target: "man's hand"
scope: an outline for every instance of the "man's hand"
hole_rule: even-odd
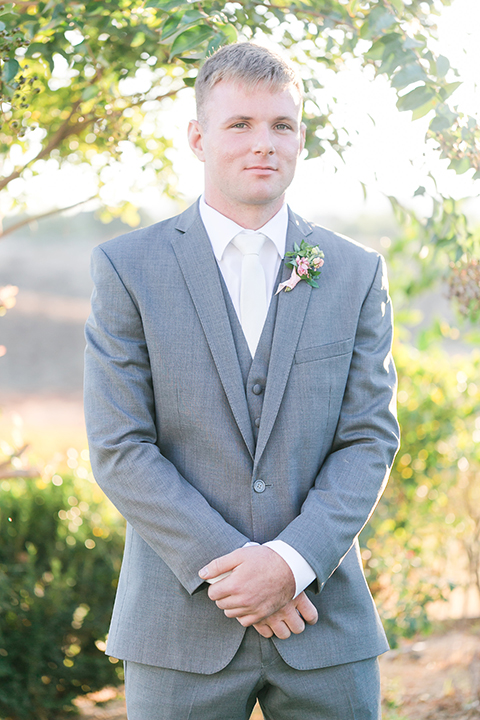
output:
[[[259,623],[254,624],[255,629],[265,638],[269,638],[274,635],[282,640],[290,637],[291,633],[300,634],[305,628],[305,622],[311,625],[315,625],[318,619],[318,614],[316,609],[303,591],[298,596],[278,611]]]
[[[290,568],[280,555],[270,548],[259,545],[236,550],[209,563],[199,574],[205,580],[214,578],[219,575],[231,571],[230,575],[210,586],[207,594],[225,614],[228,618],[236,618],[245,627],[259,623],[273,615],[290,603],[295,593],[295,579]],[[297,627],[298,623],[293,622],[293,615],[296,611],[293,606],[287,618]],[[285,620],[279,620],[274,622],[276,627]]]

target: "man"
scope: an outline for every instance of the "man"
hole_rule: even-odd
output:
[[[125,661],[128,720],[246,720],[258,699],[268,720],[367,720],[379,717],[378,657],[388,646],[362,572],[357,538],[383,490],[399,440],[394,413],[395,375],[390,354],[392,322],[383,261],[376,253],[296,217],[283,202],[304,144],[301,81],[283,58],[250,43],[224,47],[205,62],[196,82],[198,118],[189,124],[189,144],[205,168],[205,192],[198,203],[179,216],[106,243],[94,251],[92,313],[87,324],[86,383],[85,399],[92,463],[97,480],[127,520],[126,548],[106,651]],[[283,259],[296,264],[291,291],[286,284],[292,272]]]

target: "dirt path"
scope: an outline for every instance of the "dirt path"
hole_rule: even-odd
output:
[[[480,717],[480,621],[454,623],[444,634],[434,635],[416,643],[405,645],[399,650],[389,652],[381,660],[384,704],[386,709],[395,710],[399,719],[404,717],[410,720],[472,720]]]
[[[384,720],[480,720],[480,620],[450,624],[443,632],[413,643],[406,643],[399,649],[391,651],[381,658],[382,684],[384,711]],[[77,700],[83,720],[126,720],[122,690],[108,689]],[[262,712],[257,708],[250,720],[262,720]]]

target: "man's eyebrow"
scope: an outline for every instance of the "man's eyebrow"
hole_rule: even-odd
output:
[[[287,122],[294,125],[299,123],[298,122],[298,121],[290,116],[278,116],[274,121],[275,123],[282,122]]]
[[[244,121],[248,121],[253,119],[252,117],[243,115],[236,115],[226,119],[225,122],[227,124],[233,122]]]
[[[233,122],[250,121],[254,119],[252,116],[240,115],[235,115],[225,120],[225,124],[229,124]],[[280,116],[273,119],[273,124],[281,122],[287,122],[294,125],[298,124],[298,121],[296,119],[289,116]]]

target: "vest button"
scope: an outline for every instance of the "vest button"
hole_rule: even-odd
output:
[[[261,420],[260,418],[256,418],[254,422],[255,425],[258,429],[260,426],[260,420]]]
[[[253,486],[255,492],[258,493],[262,493],[265,491],[266,487],[265,483],[263,480],[259,479],[257,480],[256,480]]]
[[[262,393],[263,389],[263,388],[260,384],[256,383],[252,388],[252,390],[255,395],[259,395]]]

